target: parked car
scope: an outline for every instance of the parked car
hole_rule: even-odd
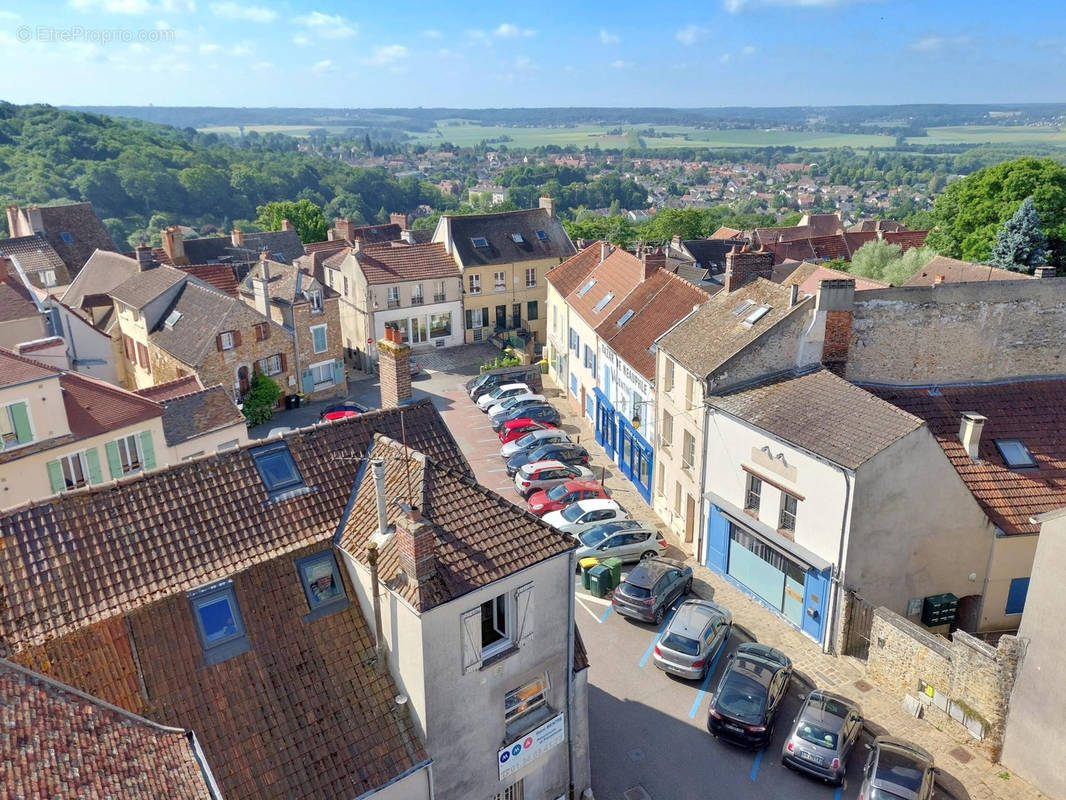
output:
[[[663,557],[653,557],[642,561],[628,573],[614,593],[613,606],[618,613],[644,621],[660,624],[671,606],[678,598],[689,593],[692,585],[692,568],[680,561]]]
[[[514,477],[514,484],[516,492],[524,498],[537,491],[551,487],[570,480],[584,480],[593,478],[593,471],[584,466],[568,464],[555,460],[545,460],[524,465],[517,471]]]
[[[534,448],[544,444],[553,443],[570,443],[570,438],[566,432],[558,428],[550,428],[545,430],[533,431],[517,439],[502,445],[500,453],[504,460],[523,450]]]
[[[632,562],[664,554],[668,546],[666,540],[660,532],[650,527],[644,527],[639,524],[624,528],[611,529],[609,523],[585,530],[577,537],[581,545],[576,554],[578,560],[587,557],[594,557],[601,560],[612,557],[619,557],[625,562]]]
[[[609,498],[609,494],[604,486],[594,480],[569,480],[547,489],[539,491],[530,496],[527,503],[527,510],[538,516],[542,516],[547,513],[563,509],[567,506],[580,500],[600,498]]]
[[[470,394],[472,400],[476,401],[483,395],[488,393],[503,384],[524,383],[536,392],[540,392],[542,388],[542,377],[538,367],[531,365],[524,365],[491,369],[485,372],[467,382],[466,387]]]
[[[332,405],[325,408],[320,412],[319,421],[329,421],[356,416],[363,413],[367,413],[370,409],[368,407],[356,402],[351,401],[347,401],[342,403]]]
[[[576,536],[588,528],[607,521],[630,518],[628,512],[615,501],[607,498],[593,498],[572,503],[560,510],[550,512],[542,516],[542,520],[561,532]]]
[[[497,418],[514,409],[530,405],[537,405],[548,404],[544,395],[526,393],[513,396],[505,400],[490,407],[487,412],[490,419]]]
[[[561,422],[561,418],[557,410],[549,404],[526,406],[515,410],[503,418],[499,418],[491,423],[494,431],[498,433],[508,421],[519,419],[525,419],[533,421],[546,422],[558,427]]]
[[[524,464],[547,460],[557,460],[565,463],[587,465],[590,459],[588,452],[584,447],[571,443],[550,443],[528,450],[520,451],[508,459],[506,468],[509,476],[513,476]]]
[[[510,420],[502,427],[498,433],[502,445],[519,438],[530,432],[541,430],[553,429],[557,427],[549,423],[539,422],[525,418],[517,418],[519,419]]]
[[[486,411],[494,405],[499,403],[511,397],[521,394],[533,394],[525,384],[516,383],[518,384],[505,384],[500,386],[477,400],[477,405],[482,411]]]
[[[765,747],[772,740],[775,718],[786,696],[792,674],[792,662],[784,653],[767,645],[756,643],[742,643],[730,656],[709,707],[707,727],[712,736],[726,738],[742,745],[757,748]]]
[[[864,770],[859,796],[864,800],[929,800],[933,797],[935,778],[938,771],[935,767],[933,756],[927,751],[907,741],[887,736],[878,736],[869,747],[870,751]]]
[[[781,759],[783,764],[839,785],[844,781],[848,755],[861,734],[863,720],[861,708],[847,698],[821,690],[814,690],[806,697],[783,747]]]
[[[655,664],[659,669],[682,678],[701,680],[705,677],[714,659],[731,635],[732,629],[731,612],[722,606],[702,599],[689,599],[679,607],[654,647],[653,656]]]

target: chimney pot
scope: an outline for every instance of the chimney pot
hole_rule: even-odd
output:
[[[942,274],[936,274],[934,277],[934,285],[942,284],[945,280],[945,276]]]
[[[601,241],[601,264],[610,255],[611,251],[611,245],[606,241]]]
[[[539,199],[539,207],[547,212],[550,217],[554,218],[556,213],[555,200],[551,197],[547,195],[541,195]]]
[[[978,461],[981,436],[987,417],[977,412],[968,411],[961,414],[959,438],[966,450],[969,457],[974,461]]]
[[[287,219],[283,219],[281,223],[281,231],[291,231],[295,230],[295,229],[291,222]]]
[[[1056,267],[1048,265],[1042,265],[1044,266],[1039,266],[1034,269],[1033,277],[1040,279],[1052,278],[1056,277]]]
[[[231,233],[231,242],[233,247],[242,248],[244,245],[244,238],[243,231],[239,228],[234,228]]]

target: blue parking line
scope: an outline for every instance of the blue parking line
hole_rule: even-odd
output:
[[[613,603],[606,608],[606,609],[602,615],[599,620],[601,623],[605,621],[613,608]]]
[[[842,795],[842,786],[838,786],[835,791],[834,796],[834,800],[840,800]]]
[[[678,606],[675,606],[666,617],[657,631],[655,636],[647,648],[638,664],[639,667],[643,667],[653,652],[654,646],[670,622]]]
[[[750,775],[750,779],[755,782],[757,775],[764,749],[757,750],[757,752],[753,766]]]
[[[718,651],[714,657],[699,690],[688,715],[690,719],[695,717],[704,696],[707,691],[710,681],[715,671],[718,662],[723,652],[725,651],[728,640],[725,640],[719,647]]]

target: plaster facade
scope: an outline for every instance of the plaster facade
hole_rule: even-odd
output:
[[[698,555],[700,549],[701,503],[705,447],[704,430],[704,384],[701,378],[687,371],[661,348],[656,353],[655,406],[657,440],[649,439],[655,447],[655,471],[652,496],[652,507],[674,534],[680,537],[687,552]],[[684,457],[686,434],[694,442],[695,454],[692,464],[685,464]]]

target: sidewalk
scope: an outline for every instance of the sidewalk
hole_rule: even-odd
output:
[[[972,745],[973,740],[966,733],[940,729],[923,719],[915,719],[903,709],[901,701],[865,680],[865,665],[861,660],[824,654],[819,644],[791,626],[719,574],[696,562],[677,546],[677,538],[655,513],[595,442],[593,426],[573,406],[564,392],[545,375],[545,391],[559,411],[566,429],[580,434],[581,441],[589,451],[598,478],[606,465],[606,486],[633,518],[653,524],[665,532],[671,546],[668,556],[683,559],[693,567],[694,591],[704,599],[711,599],[731,609],[734,624],[759,641],[781,649],[792,659],[798,679],[816,687],[830,690],[855,700],[862,705],[868,731],[873,735],[888,733],[915,742],[931,752],[943,774],[937,781],[956,798],[975,800],[998,798],[1005,800],[1035,800],[1047,798],[1021,778],[1011,774],[1001,765],[992,763]]]

